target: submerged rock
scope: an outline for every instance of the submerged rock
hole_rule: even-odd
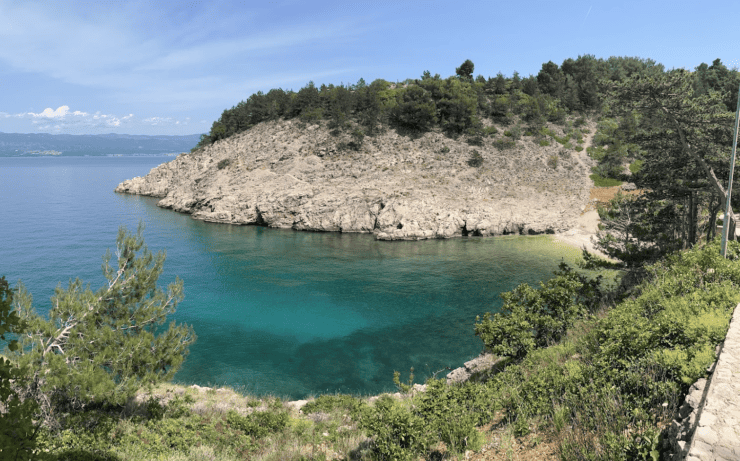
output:
[[[346,135],[332,136],[323,124],[306,126],[295,120],[264,123],[190,154],[184,154],[151,170],[148,175],[124,181],[116,188],[116,192],[160,197],[159,206],[190,214],[193,218],[211,222],[260,225],[301,230],[374,233],[381,240],[408,240],[457,237],[469,235],[534,234],[559,232],[573,227],[582,207],[587,203],[591,183],[588,177],[590,160],[584,153],[573,152],[561,160],[557,168],[547,167],[547,158],[558,150],[554,147],[541,147],[528,140],[520,141],[515,149],[500,151],[494,148],[491,138],[475,148],[484,161],[481,167],[470,167],[467,162],[474,148],[461,141],[451,139],[438,132],[431,132],[413,140],[388,130],[367,139],[358,151],[346,149]]]

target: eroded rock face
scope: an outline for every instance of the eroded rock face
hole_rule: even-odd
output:
[[[176,159],[152,169],[148,175],[124,181],[116,188],[116,192],[162,197],[159,206],[191,214],[193,218],[212,222],[261,225],[302,230],[374,233],[378,239],[397,240],[457,237],[467,235],[529,234],[564,231],[571,228],[588,198],[590,161],[585,153],[553,146],[541,147],[524,137],[513,150],[498,151],[487,138],[482,146],[474,147],[432,131],[414,140],[388,130],[375,137],[367,137],[359,152],[343,148],[347,135],[332,136],[323,125],[302,125],[296,120],[265,123],[194,153],[180,155]],[[483,166],[475,168],[466,164],[474,149],[484,158]],[[557,168],[548,167],[547,160],[554,155],[558,156]]]

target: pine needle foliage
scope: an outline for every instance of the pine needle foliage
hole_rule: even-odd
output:
[[[27,390],[42,406],[47,423],[54,420],[56,411],[79,410],[92,403],[120,405],[133,396],[140,387],[171,379],[188,353],[188,346],[197,339],[192,328],[171,322],[167,328],[163,327],[166,317],[175,312],[176,306],[183,298],[183,282],[178,279],[164,290],[157,287],[157,281],[162,272],[165,259],[163,251],[153,255],[145,245],[141,223],[135,235],[121,227],[118,233],[116,249],[117,263],[112,266],[110,252],[106,253],[102,267],[107,283],[95,293],[79,279],[72,281],[66,289],[57,286],[48,317],[41,317],[32,306],[32,298],[19,283],[16,304],[21,317],[28,324],[17,358],[19,364],[29,369],[31,383]]]

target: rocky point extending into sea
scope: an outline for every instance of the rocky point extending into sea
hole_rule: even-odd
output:
[[[307,124],[298,120],[265,122],[241,133],[158,166],[145,176],[124,181],[116,188],[117,192],[160,197],[159,206],[190,214],[196,219],[221,223],[261,225],[299,230],[373,233],[380,240],[406,240],[481,235],[558,233],[574,228],[589,199],[591,160],[584,149],[580,152],[554,142],[543,147],[531,137],[522,137],[512,148],[500,149],[495,147],[493,138],[485,138],[475,146],[467,143],[463,136],[455,140],[435,131],[416,136],[406,136],[389,129],[365,138],[359,147],[352,146],[349,132],[332,134],[325,122]],[[483,160],[479,167],[471,161],[476,151]],[[559,127],[551,125],[552,130],[563,133]]]

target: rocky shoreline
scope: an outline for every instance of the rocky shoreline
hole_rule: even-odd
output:
[[[289,228],[300,230],[373,233],[379,240],[407,240],[515,234],[561,233],[574,228],[589,199],[591,161],[584,150],[579,152],[557,144],[542,146],[528,136],[518,140],[513,147],[503,150],[494,147],[494,138],[486,138],[472,146],[463,138],[451,139],[436,131],[416,137],[403,136],[391,130],[383,130],[352,149],[348,132],[331,132],[324,121],[310,126],[297,120],[264,123],[193,153],[179,155],[176,159],[154,168],[148,175],[127,180],[118,185],[116,192],[161,197],[158,206],[190,214],[193,218],[211,222]],[[482,160],[481,166],[470,166],[470,160],[477,153]]]

